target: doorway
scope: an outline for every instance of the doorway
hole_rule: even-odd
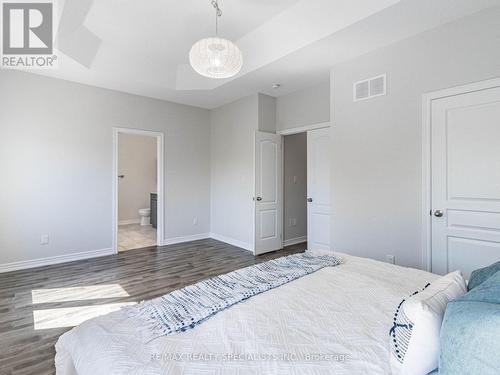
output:
[[[307,242],[309,250],[330,250],[330,220],[331,216],[330,191],[330,123],[322,123],[306,127],[282,131],[275,134],[257,131],[255,141],[255,194],[254,198],[255,210],[254,222],[255,248],[254,252],[256,255],[281,249],[286,246]]]
[[[330,128],[322,128],[284,136],[284,236],[283,245],[288,246],[307,241],[307,248],[311,250],[330,250],[330,159],[329,155],[330,145]]]
[[[307,242],[307,132],[300,133],[284,136],[283,143],[283,226],[283,247],[289,246],[301,243]]]
[[[163,229],[163,133],[123,128],[115,128],[113,136],[114,141],[113,206],[113,249],[117,252],[162,245]]]

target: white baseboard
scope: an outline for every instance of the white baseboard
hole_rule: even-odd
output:
[[[303,237],[298,237],[286,240],[284,240],[283,245],[284,247],[293,245],[305,242],[307,242],[307,236],[301,236]]]
[[[118,222],[119,227],[120,226],[124,225],[139,224],[141,223],[141,219],[129,219],[127,220],[122,220]]]
[[[231,245],[239,247],[249,251],[253,252],[253,246],[252,244],[241,241],[228,237],[212,233],[203,233],[194,235],[177,237],[164,239],[162,246],[164,246],[189,242],[198,240],[211,238],[219,241],[227,243]]]
[[[114,250],[110,248],[108,249],[103,249],[62,255],[30,260],[14,262],[10,263],[0,264],[0,273],[2,273],[26,269],[75,261],[116,254]],[[253,244],[241,241],[221,235],[213,233],[204,233],[200,234],[164,239],[162,246],[169,245],[193,241],[210,238],[253,252],[254,248]],[[307,241],[307,237],[305,236],[284,241],[284,246],[288,246]]]
[[[14,262],[10,263],[0,264],[0,273],[2,273],[38,267],[57,264],[86,259],[110,255],[116,254],[113,249],[101,249],[99,250],[95,250],[49,257],[31,260],[22,261]]]
[[[223,242],[227,243],[234,246],[239,247],[252,252],[254,251],[254,245],[250,243],[245,242],[228,237],[221,235],[213,233],[210,233],[210,238]]]
[[[162,246],[177,244],[187,242],[193,241],[210,238],[210,234],[208,233],[201,233],[203,234],[198,234],[186,236],[177,237],[164,239],[163,242]]]

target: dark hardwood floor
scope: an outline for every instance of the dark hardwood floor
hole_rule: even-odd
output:
[[[213,240],[201,240],[192,242],[158,248],[149,248],[129,251],[110,256],[26,270],[0,274],[0,375],[17,374],[43,375],[55,373],[54,362],[55,351],[54,346],[59,336],[72,328],[68,327],[61,328],[68,318],[73,318],[84,310],[86,306],[96,306],[100,308],[105,305],[139,301],[156,297],[206,278],[282,256],[304,251],[305,244],[291,246],[279,251],[255,257],[249,252],[227,244]]]

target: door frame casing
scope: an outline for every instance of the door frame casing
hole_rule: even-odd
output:
[[[157,142],[157,188],[158,198],[157,221],[157,246],[163,246],[164,242],[164,165],[165,159],[164,142],[165,136],[163,132],[145,130],[139,129],[119,127],[113,127],[113,155],[112,188],[112,249],[116,255],[118,252],[118,200],[119,196],[118,187],[118,168],[119,134],[125,134],[155,137]]]
[[[321,123],[317,123],[291,128],[284,129],[276,131],[276,134],[283,135],[283,136],[296,134],[301,133],[306,133],[311,130],[314,130],[331,127],[331,122],[323,122]]]
[[[422,265],[424,270],[432,272],[432,218],[431,214],[432,206],[432,185],[431,150],[432,104],[434,100],[481,91],[493,88],[500,87],[500,78],[496,78],[454,87],[422,94],[422,157],[421,161],[422,165],[421,175],[422,179],[422,215],[421,219],[422,233],[421,239],[422,243]]]

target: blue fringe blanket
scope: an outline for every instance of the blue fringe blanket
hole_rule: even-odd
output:
[[[127,308],[129,317],[140,320],[141,334],[144,342],[148,342],[156,338],[192,328],[220,311],[254,296],[277,287],[326,267],[341,265],[342,260],[332,255],[315,255],[307,252],[280,258],[241,269],[222,275],[208,279],[172,292],[158,298]]]

